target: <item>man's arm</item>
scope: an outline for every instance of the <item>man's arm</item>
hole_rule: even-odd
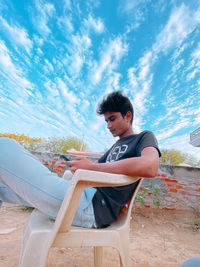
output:
[[[71,168],[71,171],[74,172],[78,169],[84,169],[110,173],[123,174],[131,176],[152,177],[156,176],[158,168],[159,162],[159,155],[157,149],[153,147],[147,147],[142,150],[141,155],[140,157],[134,157],[113,162],[107,163],[96,163],[92,162],[86,158],[80,157],[74,158],[76,159],[67,163]]]

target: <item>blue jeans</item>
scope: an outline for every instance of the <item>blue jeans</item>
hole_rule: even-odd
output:
[[[68,188],[70,181],[65,180],[52,173],[44,166],[34,156],[15,141],[9,138],[0,137],[0,202],[6,202],[20,204],[36,208],[51,217],[55,219]],[[93,211],[92,199],[96,191],[96,188],[86,188],[83,193],[73,221],[73,225],[90,228],[95,226],[94,209]]]
[[[200,256],[196,256],[198,257],[194,257],[187,260],[178,267],[200,267]]]

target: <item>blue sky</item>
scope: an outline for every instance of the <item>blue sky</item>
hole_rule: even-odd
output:
[[[157,138],[161,148],[174,149],[192,154],[200,160],[200,150],[191,146],[189,142],[189,133],[200,126],[200,1],[194,0],[187,1],[143,0],[105,0],[101,1],[59,0],[0,0],[0,133],[23,133],[31,137],[70,136],[83,138],[90,151],[105,151],[115,140],[107,130],[103,118],[96,115],[96,107],[102,96],[112,91],[121,90],[131,98],[135,111],[133,127],[135,133],[145,130],[152,130]]]

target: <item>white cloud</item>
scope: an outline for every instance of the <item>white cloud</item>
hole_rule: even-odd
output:
[[[50,97],[51,96],[54,100],[56,96],[59,96],[59,93],[57,87],[56,89],[56,84],[51,81],[50,79],[46,79],[45,83],[44,81],[44,86],[47,90],[46,96],[48,97],[48,96]]]
[[[96,121],[91,123],[89,126],[89,128],[92,132],[96,131],[94,132],[98,132],[105,123],[104,119],[103,118],[103,117],[98,116],[96,119]]]
[[[157,55],[160,51],[166,53],[168,49],[173,48],[180,45],[188,36],[194,29],[194,28],[198,26],[199,22],[199,18],[197,18],[197,14],[199,11],[195,12],[191,10],[186,6],[183,3],[181,6],[177,7],[173,10],[167,23],[161,32],[158,34],[156,42],[153,47],[153,52],[154,50]]]
[[[133,98],[133,102],[136,114],[141,114],[139,118],[135,118],[136,128],[140,129],[142,118],[147,111],[148,106],[146,105],[149,100],[149,95],[151,90],[151,86],[153,77],[152,69],[154,65],[159,58],[159,53],[162,52],[167,53],[170,48],[178,47],[176,50],[176,57],[172,58],[173,62],[172,73],[168,76],[168,80],[173,77],[173,81],[174,87],[178,81],[174,75],[176,74],[179,69],[183,66],[184,62],[183,60],[179,60],[175,62],[175,58],[176,60],[180,54],[187,46],[187,44],[182,45],[184,41],[188,36],[199,24],[199,19],[196,15],[198,11],[195,13],[183,4],[182,5],[173,9],[171,14],[167,23],[157,36],[156,41],[149,50],[144,53],[143,57],[139,59],[138,64],[136,64],[132,67],[129,68],[128,73],[129,82],[128,86],[132,93]],[[166,94],[166,99],[161,103],[166,107],[170,105],[170,107],[177,105],[178,101],[177,96],[174,95],[174,88],[170,88]],[[144,1],[139,1],[137,4],[130,1],[126,1],[126,8],[131,10],[137,7],[140,4]],[[171,114],[172,110],[162,118],[167,118],[170,120],[169,114]],[[171,133],[168,132],[167,136],[169,137],[176,129],[176,125],[173,131],[171,128]],[[163,120],[158,118],[157,124]],[[180,113],[179,111],[180,116],[184,116]],[[163,139],[165,134],[163,133]],[[179,47],[180,43],[182,46]],[[180,111],[180,104],[179,109]]]
[[[73,53],[75,51],[81,53],[85,50],[86,50],[90,47],[91,43],[91,40],[88,35],[84,34],[83,35],[79,35],[77,34],[72,36],[72,40],[71,49],[73,49]]]
[[[104,24],[100,18],[94,19],[90,14],[87,20],[86,18],[84,21],[85,26],[90,29],[90,28],[94,30],[96,33],[100,33],[104,32]]]
[[[71,8],[71,0],[63,0],[64,8],[70,10]]]
[[[147,1],[145,0],[141,0],[135,1],[129,0],[125,0],[124,2],[123,0],[124,6],[124,11],[129,12],[135,9],[140,5],[145,2]]]
[[[0,115],[6,117],[6,112],[5,111],[3,112],[0,111]],[[0,106],[1,106],[1,105],[0,104]]]
[[[43,39],[37,35],[35,33],[33,37],[33,38],[36,45],[40,47],[41,46],[43,45],[44,41],[44,39]]]
[[[133,102],[134,108],[138,114],[142,114],[144,115],[147,110],[146,106],[147,98],[148,97],[150,92],[153,75],[151,72],[151,64],[153,64],[153,56],[151,51],[147,51],[142,58],[139,59],[139,63],[137,67],[138,68],[134,67],[129,68],[128,72],[129,84],[131,88],[133,97]]]
[[[73,58],[73,61],[71,67],[73,70],[73,72],[79,73],[82,67],[83,63],[83,59],[79,54],[75,54]]]
[[[18,83],[20,88],[28,89],[32,89],[33,87],[33,86],[30,81],[26,79],[23,75],[23,70],[18,66],[17,66],[13,63],[9,54],[9,50],[8,49],[5,45],[3,41],[0,41],[0,67],[7,78],[12,82]]]
[[[176,74],[180,68],[184,65],[184,59],[179,59],[181,60],[177,60],[179,61],[175,63],[172,68],[172,75]]]
[[[141,131],[142,125],[144,121],[143,120],[141,117],[141,116],[138,112],[138,115],[136,110],[134,113],[133,126],[135,134],[136,133],[142,132]],[[135,105],[134,108],[135,110]]]
[[[148,76],[150,72],[150,67],[152,60],[152,56],[153,56],[151,51],[147,51],[149,52],[146,52],[144,56],[139,60],[140,73],[139,74],[139,80],[146,80],[146,79]]]
[[[191,56],[190,64],[188,68],[189,72],[190,71],[187,76],[187,79],[188,81],[195,78],[196,74],[200,73],[200,44],[199,42],[198,46],[193,52]]]
[[[138,111],[144,114],[147,110],[147,108],[145,104],[146,104],[148,95],[149,95],[150,90],[152,81],[152,76],[150,76],[147,80],[143,82],[141,88],[134,96],[134,105],[135,109],[136,109],[140,110]]]
[[[5,33],[10,40],[13,45],[17,45],[23,47],[29,55],[31,51],[32,50],[33,44],[31,40],[30,40],[27,32],[24,28],[14,25],[13,26],[9,25],[7,21],[1,17],[0,18],[1,25],[4,30]]]
[[[171,136],[176,132],[181,129],[182,129],[189,124],[189,121],[187,121],[183,120],[176,124],[175,122],[170,126],[167,128],[163,129],[163,132],[159,134],[156,135],[159,141],[162,141],[167,138]]]
[[[130,31],[139,27],[142,21],[144,21],[146,16],[148,16],[147,12],[146,11],[146,7],[149,1],[147,0],[139,0],[135,1],[131,0],[121,0],[119,5],[118,10],[121,13],[126,13],[127,19],[132,21],[131,26],[129,24],[128,31]]]
[[[170,118],[172,118],[172,113],[177,112],[179,108],[178,106],[174,106],[173,108],[167,108],[167,109],[164,116],[162,116],[155,121],[153,125],[156,126],[160,124],[160,123],[169,119]]]
[[[43,51],[39,48],[37,48],[37,52],[39,55],[43,55]]]
[[[175,62],[175,60],[179,58],[184,51],[188,48],[189,44],[190,43],[183,43],[185,44],[181,44],[181,46],[176,47],[171,58],[172,61]]]
[[[119,63],[119,62],[122,57],[127,51],[127,46],[126,44],[122,42],[121,38],[118,38],[111,41],[110,42],[104,49],[101,50],[105,52],[102,52],[101,55],[100,62],[97,64],[94,70],[93,81],[95,84],[99,82],[101,79],[102,75],[106,70],[110,75],[115,68],[116,68]]]
[[[107,86],[108,89],[105,92],[105,94],[107,94],[111,92],[112,91],[116,90],[120,90],[120,80],[121,74],[119,73],[113,72],[108,79]]]
[[[82,102],[81,100],[80,111],[82,114],[87,114],[88,110],[90,106],[90,102],[86,99],[82,99],[84,100]]]
[[[132,67],[128,69],[128,75],[129,83],[133,89],[139,88],[138,87],[138,82],[135,74],[136,70],[136,68]]]
[[[66,102],[66,107],[70,108],[70,105],[75,105],[80,103],[80,99],[78,98],[77,97],[71,90],[70,92],[66,85],[62,80],[63,79],[57,78],[57,85],[60,90],[61,93],[64,98],[65,104]]]
[[[196,117],[194,121],[196,125],[200,125],[200,115]]]
[[[49,73],[54,71],[54,67],[53,66],[49,61],[50,60],[45,59],[44,62],[45,60],[45,64],[44,69],[46,73]]]
[[[65,36],[66,34],[68,38],[68,35],[72,33],[74,31],[74,27],[72,23],[72,18],[69,16],[65,16],[63,17],[59,17],[58,20],[58,24],[60,28],[61,28],[64,33]]]
[[[35,26],[38,30],[41,35],[48,36],[51,32],[51,30],[48,25],[49,20],[55,13],[55,8],[53,4],[48,3],[44,3],[44,1],[40,0],[36,0],[35,3],[37,10],[37,14],[33,18],[35,25]]]
[[[197,73],[199,72],[197,68],[195,69],[187,75],[187,79],[188,81],[194,79]]]
[[[87,65],[89,60],[90,60],[89,52],[89,48],[91,44],[91,42],[90,38],[86,35],[80,35],[76,34],[78,35],[72,35],[70,45],[68,45],[68,52],[62,60],[62,61],[64,65],[67,69],[70,74],[70,80],[73,80],[77,78],[82,70],[83,64]]]
[[[10,58],[8,49],[7,48],[3,42],[1,40],[0,45],[0,64],[3,68],[3,69],[12,73],[16,76],[16,75],[20,74],[21,71],[18,69],[16,69],[16,68],[12,62],[11,58]]]
[[[84,62],[84,56],[81,56],[78,51],[74,51],[74,53],[69,55],[66,54],[64,59],[63,62],[64,64],[67,68],[71,76],[71,79],[76,79],[76,78],[80,72]]]

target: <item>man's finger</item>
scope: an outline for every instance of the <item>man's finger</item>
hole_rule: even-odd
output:
[[[68,166],[71,166],[71,162],[73,161],[67,161],[64,163]]]
[[[85,158],[86,157],[78,157],[74,158],[75,162],[77,159],[77,161]]]

